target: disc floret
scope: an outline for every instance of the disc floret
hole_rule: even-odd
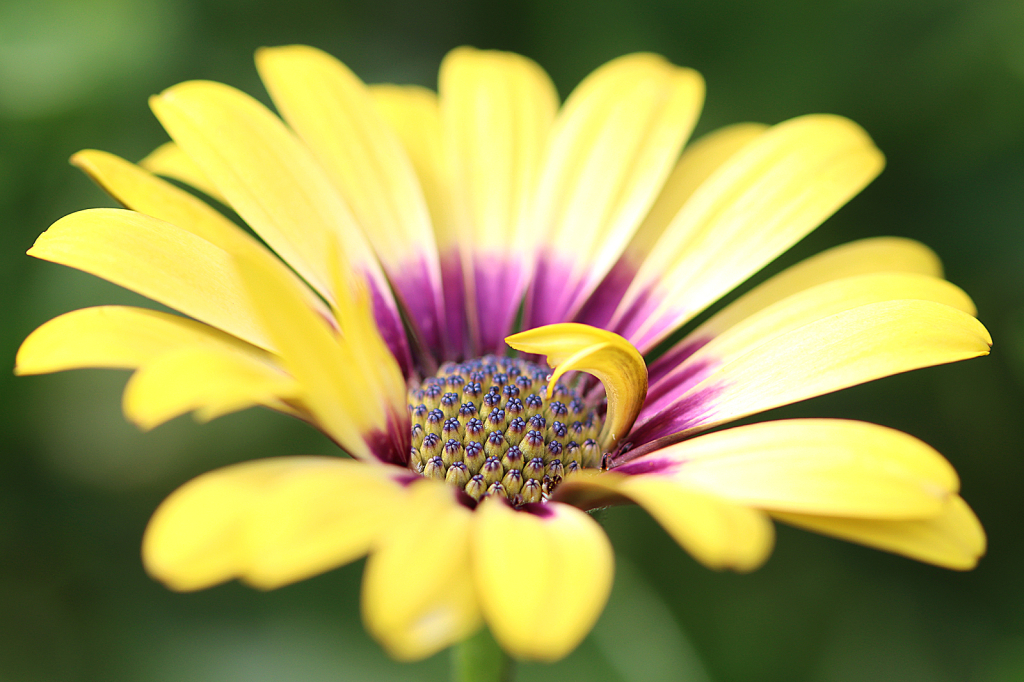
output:
[[[551,371],[539,364],[516,358],[490,356],[461,363],[449,363],[408,393],[412,440],[410,468],[422,475],[440,480],[459,488],[476,501],[487,495],[502,495],[515,506],[545,500],[566,475],[582,469],[599,466],[601,453],[595,440],[604,424],[597,405],[584,400],[584,383],[576,377],[564,377],[552,388],[550,400],[546,395]]]

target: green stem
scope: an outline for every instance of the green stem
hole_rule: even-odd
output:
[[[451,656],[452,682],[513,682],[515,670],[514,662],[500,647],[487,629],[484,628],[474,636],[452,647]]]

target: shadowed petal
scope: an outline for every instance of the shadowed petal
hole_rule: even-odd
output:
[[[986,549],[986,536],[975,514],[959,495],[952,495],[945,502],[939,515],[925,519],[894,521],[829,517],[773,512],[772,516],[778,520],[798,527],[902,555],[921,561],[956,570],[968,570],[974,568]]]
[[[555,499],[587,507],[613,503],[620,497],[640,505],[673,537],[680,546],[709,568],[746,572],[758,568],[770,555],[774,541],[773,526],[765,513],[703,491],[698,487],[656,475],[621,476],[614,473],[605,472],[600,474],[571,477],[556,489]]]

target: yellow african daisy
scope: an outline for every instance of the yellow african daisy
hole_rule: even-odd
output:
[[[147,429],[188,411],[203,420],[258,404],[296,416],[328,434],[350,457],[265,458],[206,473],[173,492],[154,514],[142,542],[145,567],[173,590],[196,590],[236,578],[263,590],[285,585],[368,555],[361,597],[366,628],[398,660],[420,659],[486,628],[514,658],[556,661],[576,647],[598,618],[612,585],[613,551],[588,509],[617,503],[640,504],[697,560],[712,568],[750,571],[765,561],[773,546],[773,519],[955,569],[972,568],[986,547],[982,526],[958,494],[958,475],[936,451],[912,437],[880,426],[831,418],[773,421],[704,433],[742,417],[895,373],[985,355],[991,341],[966,294],[943,279],[936,255],[916,242],[894,238],[869,239],[828,250],[764,282],[708,318],[648,366],[643,356],[817,226],[881,172],[883,157],[860,126],[838,116],[809,115],[771,126],[741,123],[712,133],[684,147],[704,103],[701,75],[648,53],[624,56],[597,69],[560,105],[550,78],[534,62],[515,54],[459,48],[443,59],[437,94],[420,87],[366,86],[341,63],[316,49],[292,46],[258,51],[258,69],[283,120],[235,88],[212,82],[184,82],[151,99],[152,108],[172,139],[137,166],[104,152],[82,151],[72,160],[128,209],[92,209],[66,216],[39,237],[29,254],[99,275],[185,315],[114,305],[77,310],[43,324],[23,344],[16,362],[21,375],[95,366],[134,369],[123,396],[127,418]],[[232,208],[257,236],[243,230],[208,203],[156,175],[177,179]]]

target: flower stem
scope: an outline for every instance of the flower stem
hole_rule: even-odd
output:
[[[515,669],[514,663],[500,647],[487,629],[483,628],[475,635],[451,648],[452,682],[513,682]]]

